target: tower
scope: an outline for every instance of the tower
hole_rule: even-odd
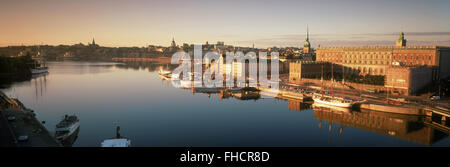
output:
[[[174,48],[176,47],[176,44],[173,37],[171,44],[171,47]]]
[[[305,39],[303,50],[303,53],[306,54],[310,54],[310,49],[309,34],[309,30],[307,25],[306,41]]]
[[[93,37],[92,41],[93,42],[89,44],[90,47],[95,48],[98,46],[95,42],[95,40]]]
[[[400,35],[396,42],[396,46],[401,47],[406,46],[406,42],[408,41],[404,38],[404,34],[402,30],[400,33]]]

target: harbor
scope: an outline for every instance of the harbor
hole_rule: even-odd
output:
[[[239,88],[225,87],[221,88],[189,87],[176,88],[172,86],[171,69],[166,69],[167,65],[144,65],[139,67],[125,68],[126,64],[55,62],[48,62],[50,74],[35,77],[29,82],[14,84],[12,88],[4,89],[6,102],[8,109],[2,109],[2,124],[8,124],[11,129],[2,129],[2,139],[10,139],[9,146],[50,146],[55,147],[70,146],[55,139],[56,124],[65,119],[64,115],[76,115],[80,120],[82,130],[77,129],[78,136],[74,138],[73,146],[89,146],[100,147],[105,140],[104,146],[125,145],[107,141],[114,135],[116,127],[120,122],[122,135],[127,137],[133,146],[151,146],[186,145],[205,146],[213,143],[196,143],[206,135],[240,134],[242,145],[254,144],[259,146],[268,145],[274,146],[293,145],[335,145],[325,140],[319,139],[312,142],[301,143],[303,134],[294,131],[301,131],[309,134],[306,138],[322,136],[320,131],[331,124],[331,133],[338,132],[340,127],[344,129],[337,139],[343,140],[342,145],[353,145],[351,136],[364,135],[372,137],[374,142],[394,140],[403,145],[421,145],[438,146],[446,143],[449,134],[448,115],[444,100],[435,105],[430,105],[437,102],[424,103],[423,98],[390,95],[388,102],[385,94],[360,91],[348,88],[343,89],[345,96],[363,101],[354,105],[348,109],[316,104],[312,98],[314,93],[331,91],[331,85],[324,86],[311,82],[301,84],[289,83],[286,75],[280,76],[280,85],[278,90],[261,87],[247,87]],[[137,74],[142,80],[132,79],[136,82],[126,82],[137,89],[123,89],[123,84],[113,84],[107,87],[99,83],[107,82],[116,83],[118,78],[125,78]],[[266,129],[272,133],[284,132],[279,135],[291,138],[283,142],[265,135],[261,128]],[[195,133],[195,137],[182,141],[174,140],[173,135],[184,136],[181,129]],[[77,91],[73,91],[70,84],[61,89],[47,83],[65,83],[78,81]],[[177,118],[173,116],[172,111],[185,119],[178,123],[185,128],[171,126],[170,121]],[[254,135],[269,138],[271,142],[265,143],[254,143]],[[233,141],[225,138],[217,138],[218,145],[226,145]],[[333,89],[334,94],[341,95],[343,90],[341,85],[337,84]],[[19,136],[28,135],[28,142],[19,142]],[[68,71],[80,71],[68,78],[64,77]],[[244,133],[248,128],[257,129],[252,135]],[[7,120],[10,115],[16,117],[16,123]],[[429,138],[421,138],[418,134],[427,132]],[[80,79],[90,75],[98,76],[89,80]],[[386,122],[371,125],[381,118]],[[308,132],[300,129],[312,126]],[[158,129],[162,126],[166,126],[165,132]],[[66,96],[56,95],[62,90]],[[217,127],[219,131],[213,130],[207,127]],[[118,97],[127,97],[134,100],[126,100]],[[236,132],[230,132],[238,127],[242,127]],[[177,99],[175,104],[168,99]],[[184,106],[184,110],[176,109],[180,106]],[[268,128],[267,122],[274,122]],[[202,129],[197,132],[190,131],[194,129]],[[10,96],[20,99],[20,103]],[[111,73],[115,74],[114,78],[109,77]],[[386,138],[382,136],[392,136],[395,138]],[[355,133],[353,129],[362,129]],[[152,106],[152,110],[148,110],[148,106]],[[103,96],[106,92],[110,96]],[[355,120],[349,122],[350,117]],[[232,121],[236,124],[227,124]],[[28,105],[30,109],[23,107]],[[27,124],[21,121],[26,120]]]
[[[8,147],[58,147],[62,146],[49,132],[42,124],[43,123],[36,119],[35,114],[32,110],[25,108],[21,102],[16,99],[11,99],[2,92],[0,92],[1,102],[2,106],[1,107],[0,117],[1,127],[1,145]]]

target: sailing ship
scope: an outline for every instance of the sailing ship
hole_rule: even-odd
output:
[[[340,97],[336,96],[333,95],[333,85],[330,87],[332,88],[331,95],[325,95],[322,91],[323,89],[322,90],[321,88],[321,93],[314,93],[312,98],[314,101],[314,103],[319,103],[327,105],[332,106],[347,108],[351,108],[355,102],[355,101],[351,99],[345,98],[345,96]],[[334,80],[333,67],[335,65],[331,64],[331,70],[332,76],[331,81],[333,81]],[[321,80],[322,84],[322,88],[323,88],[323,64],[322,67],[322,78]],[[344,79],[344,69],[342,69],[343,77],[343,81]],[[342,88],[342,94],[344,94],[344,88]]]

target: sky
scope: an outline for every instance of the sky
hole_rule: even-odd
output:
[[[223,41],[227,44],[241,46],[253,46],[262,48],[275,46],[280,47],[302,47],[305,37],[307,25],[310,32],[310,40],[313,47],[322,46],[375,45],[394,45],[400,31],[404,30],[408,45],[439,45],[450,46],[450,0],[444,0],[328,0],[271,0],[146,0],[11,0],[0,0],[0,46],[46,44],[51,45],[85,43],[91,42],[93,37],[100,46],[139,46],[156,45],[169,46],[173,37],[179,46],[186,42],[190,44],[213,43]]]

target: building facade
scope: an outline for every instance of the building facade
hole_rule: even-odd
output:
[[[390,93],[394,93],[407,95],[416,93],[428,85],[432,82],[432,77],[433,67],[427,66],[412,67],[396,66],[391,66],[387,68],[386,77],[386,81],[385,86]]]
[[[292,61],[294,62],[289,62],[289,81],[294,83],[302,80],[302,78],[319,79],[326,75],[330,74],[333,70],[334,73],[341,73],[343,69],[342,66],[335,64],[332,67],[332,64],[328,62],[310,61]]]
[[[450,66],[444,65],[450,63],[450,47],[430,46],[406,46],[406,41],[402,32],[396,43],[397,46],[371,46],[349,47],[320,47],[316,49],[316,61],[324,61],[342,65],[348,67],[347,72],[366,75],[366,74],[373,75],[386,75],[387,68],[393,64],[398,64],[406,66],[437,66],[433,72],[437,79],[440,78],[445,78],[450,76]]]

